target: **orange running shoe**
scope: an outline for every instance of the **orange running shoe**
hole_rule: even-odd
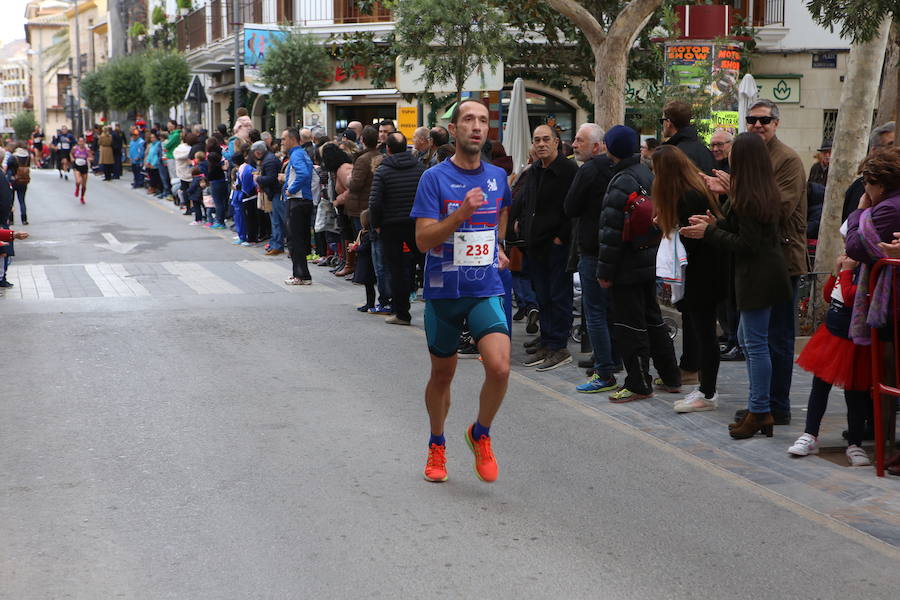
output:
[[[491,440],[489,436],[481,436],[479,440],[473,440],[472,435],[473,424],[466,429],[466,441],[473,453],[475,458],[474,468],[477,475],[483,482],[492,482],[496,480],[498,475],[498,466],[491,447]]]
[[[446,460],[446,449],[444,445],[431,444],[428,450],[428,456],[424,472],[424,477],[427,481],[434,482],[443,482],[447,481]]]

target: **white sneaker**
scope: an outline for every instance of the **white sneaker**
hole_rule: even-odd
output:
[[[675,412],[680,413],[697,412],[715,410],[718,406],[718,395],[716,394],[711,398],[707,399],[704,394],[697,389],[691,392],[683,399],[675,402],[673,405]]]
[[[866,452],[858,446],[854,445],[850,445],[845,452],[851,467],[866,466],[871,465],[871,462]]]
[[[806,456],[810,454],[818,454],[819,450],[816,438],[809,434],[803,433],[788,450],[789,453],[796,456]]]

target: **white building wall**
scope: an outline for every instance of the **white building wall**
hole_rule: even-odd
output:
[[[809,49],[845,49],[849,50],[850,44],[839,36],[840,24],[836,24],[834,33],[814,22],[810,13],[806,8],[805,3],[799,0],[784,0],[784,14],[786,34],[775,46],[766,49],[787,51]]]

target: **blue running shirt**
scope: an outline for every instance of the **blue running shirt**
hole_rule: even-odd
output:
[[[511,205],[511,194],[504,169],[482,162],[480,168],[473,170],[460,169],[450,158],[425,171],[421,177],[410,216],[414,218],[427,218],[441,220],[460,206],[469,190],[480,187],[485,194],[487,202],[456,230],[460,232],[473,231],[494,231],[493,263],[485,266],[454,266],[453,236],[426,254],[424,280],[424,299],[478,298],[504,295],[504,289],[498,270],[497,232],[500,210]]]

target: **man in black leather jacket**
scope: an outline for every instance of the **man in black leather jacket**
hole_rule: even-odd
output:
[[[547,125],[540,125],[534,129],[532,148],[537,159],[532,165],[523,190],[523,202],[514,204],[509,219],[518,221],[519,232],[526,243],[529,268],[539,307],[540,335],[536,344],[529,348],[531,356],[523,365],[538,367],[538,371],[547,371],[569,363],[573,360],[567,348],[567,342],[572,328],[573,294],[572,273],[566,270],[571,230],[571,224],[564,211],[564,200],[578,169],[574,161],[567,159],[559,149],[559,139],[555,130]]]
[[[658,242],[641,248],[621,239],[626,219],[625,209],[630,195],[634,193],[649,195],[652,185],[652,173],[639,161],[639,136],[633,129],[619,125],[612,128],[604,138],[608,155],[613,162],[613,177],[609,184],[600,218],[599,246],[597,276],[602,287],[610,289],[613,311],[613,338],[626,370],[624,386],[610,396],[611,402],[622,403],[652,396],[652,380],[649,374],[649,361],[651,357],[665,387],[671,391],[680,391],[681,377],[675,358],[674,347],[663,322],[656,295],[656,257]]]

